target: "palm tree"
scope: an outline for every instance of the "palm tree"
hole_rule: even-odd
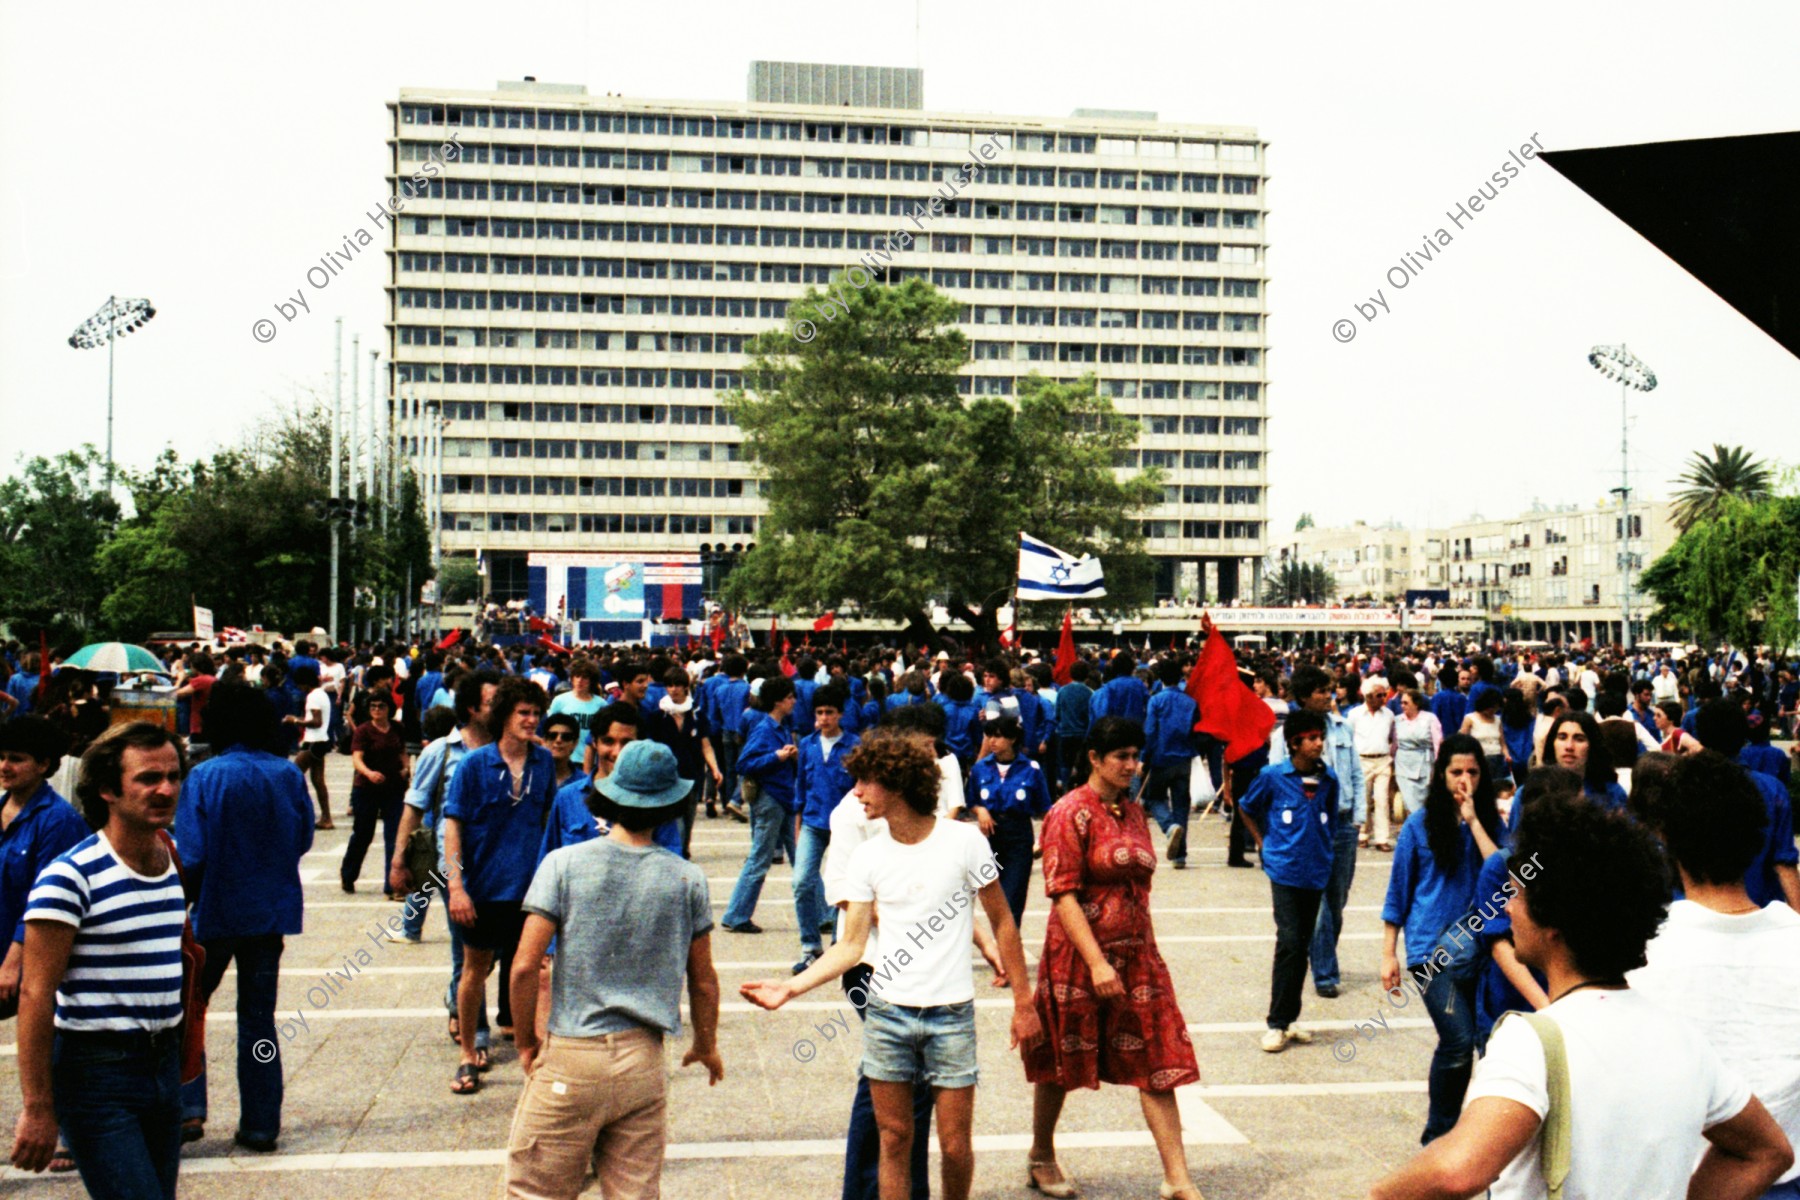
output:
[[[1696,451],[1686,472],[1674,482],[1687,486],[1674,496],[1675,504],[1672,516],[1679,530],[1684,533],[1695,524],[1711,518],[1727,497],[1736,497],[1752,503],[1766,499],[1771,495],[1770,470],[1766,464],[1752,458],[1741,446],[1727,447],[1714,443],[1711,459]]]

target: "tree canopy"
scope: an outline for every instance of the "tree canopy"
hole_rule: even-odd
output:
[[[1337,579],[1323,564],[1294,562],[1290,560],[1282,563],[1279,568],[1265,578],[1262,603],[1286,607],[1296,604],[1323,604],[1337,596]]]
[[[1653,620],[1696,635],[1702,640],[1724,639],[1742,647],[1764,643],[1786,648],[1800,642],[1800,617],[1797,613],[1796,581],[1800,576],[1800,494],[1749,500],[1730,495],[1720,498],[1707,515],[1696,520],[1669,549],[1643,572],[1642,583],[1661,605]]]
[[[1092,377],[1064,383],[1033,376],[1022,381],[1016,402],[984,396],[965,405],[957,392],[957,372],[968,357],[968,341],[954,326],[958,306],[921,280],[894,286],[838,287],[829,299],[815,290],[791,306],[790,326],[769,331],[752,341],[745,388],[726,397],[733,419],[744,432],[746,453],[761,465],[768,513],[756,544],[726,582],[732,602],[793,613],[819,612],[851,604],[871,615],[926,628],[934,599],[986,640],[995,634],[995,611],[1012,590],[1020,529],[1074,554],[1093,552],[1106,564],[1107,607],[1133,606],[1148,599],[1152,580],[1137,513],[1161,494],[1155,471],[1120,477],[1114,461],[1135,443],[1135,425],[1098,394]],[[795,336],[802,311],[821,316],[809,341]]]
[[[60,643],[113,637],[138,641],[154,630],[190,628],[193,602],[212,608],[218,624],[292,631],[318,624],[329,607],[329,528],[325,519],[329,472],[328,415],[316,408],[291,412],[259,429],[241,445],[185,464],[170,449],[145,471],[120,473],[134,513],[126,517],[104,487],[102,466],[91,448],[29,463],[0,490],[0,609],[13,619],[18,634],[45,628]],[[357,597],[400,593],[410,564],[415,585],[430,577],[429,544],[415,482],[408,474],[384,532],[378,511],[341,544],[340,611],[356,622],[374,614],[354,608]]]

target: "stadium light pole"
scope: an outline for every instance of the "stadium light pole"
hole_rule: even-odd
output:
[[[1621,386],[1621,485],[1613,490],[1620,498],[1621,524],[1621,547],[1619,559],[1621,572],[1621,644],[1626,653],[1632,649],[1630,584],[1631,576],[1631,521],[1630,510],[1628,397],[1632,390],[1647,392],[1658,386],[1655,372],[1621,343],[1617,346],[1595,346],[1588,355],[1589,364],[1608,379],[1617,380]]]
[[[78,349],[96,348],[103,343],[108,347],[108,383],[106,437],[106,484],[109,494],[115,478],[113,446],[114,406],[114,345],[118,339],[144,326],[157,312],[148,299],[110,296],[108,301],[78,327],[68,340],[71,347]]]

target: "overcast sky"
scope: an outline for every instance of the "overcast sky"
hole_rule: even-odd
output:
[[[1079,107],[1157,110],[1166,119],[1253,125],[1269,142],[1271,517],[1277,538],[1306,510],[1323,525],[1395,519],[1415,526],[1604,498],[1619,476],[1619,394],[1585,363],[1592,344],[1625,342],[1657,371],[1659,389],[1633,400],[1634,486],[1660,497],[1694,448],[1740,442],[1767,458],[1800,462],[1800,363],[1547,166],[1535,163],[1462,231],[1443,216],[1534,134],[1550,150],[1800,128],[1792,55],[1800,40],[1800,4],[1512,3],[1504,6],[1256,3],[1019,4],[938,0],[912,4],[490,4],[250,6],[91,3],[80,10],[0,0],[0,407],[8,460],[105,439],[105,352],[71,350],[68,334],[111,293],[152,298],[159,316],[119,345],[116,444],[121,463],[144,465],[167,443],[185,455],[205,454],[305,388],[327,388],[334,316],[379,345],[383,270],[372,253],[354,262],[267,346],[250,333],[383,194],[385,104],[404,85],[484,89],[526,75],[629,96],[741,100],[751,58],[924,67],[927,109],[1062,116]],[[1402,292],[1383,280],[1386,270],[1441,226],[1455,238]],[[1352,309],[1380,287],[1391,309],[1368,323]],[[1333,340],[1337,320],[1356,321],[1353,344]]]

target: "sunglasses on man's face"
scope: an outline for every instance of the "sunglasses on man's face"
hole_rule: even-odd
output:
[[[550,732],[544,735],[544,740],[548,741],[567,742],[574,742],[578,740],[578,735],[574,733],[560,730]]]

